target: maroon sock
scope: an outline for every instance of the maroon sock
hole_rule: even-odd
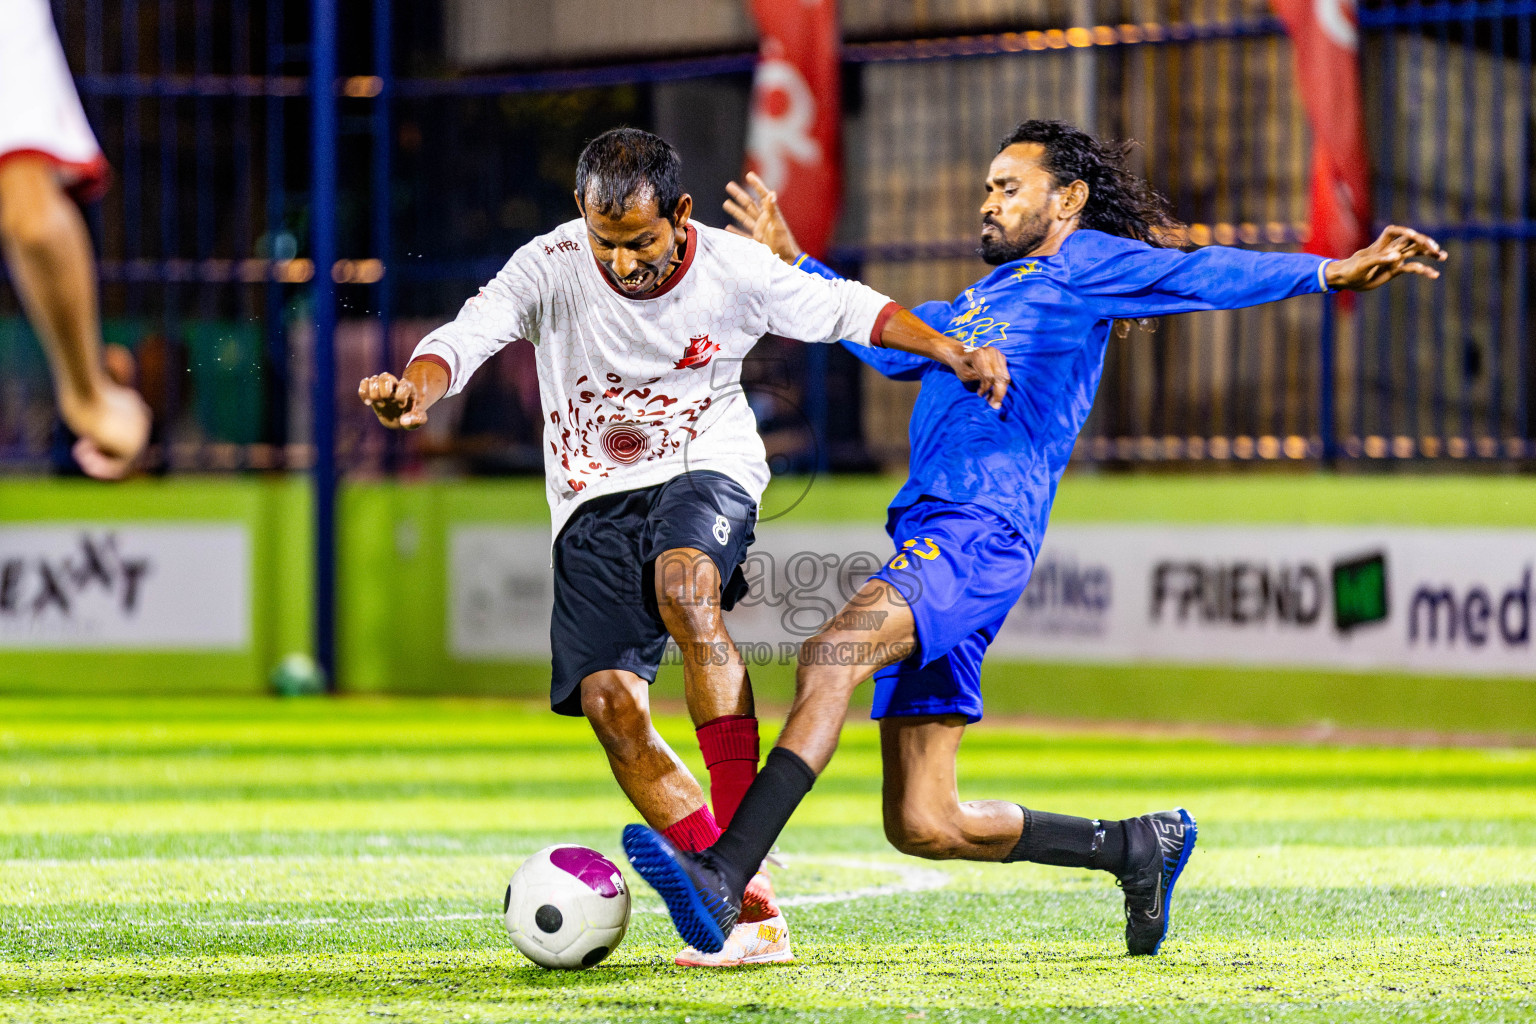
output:
[[[690,852],[698,852],[710,847],[722,833],[707,804],[700,807],[681,820],[662,830],[663,835],[678,848]]]
[[[724,716],[706,723],[697,729],[698,742],[711,779],[711,799],[716,820],[721,828],[728,827],[741,801],[757,774],[760,749],[757,718],[750,716]]]

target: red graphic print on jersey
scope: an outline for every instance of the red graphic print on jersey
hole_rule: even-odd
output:
[[[702,336],[691,338],[682,358],[674,365],[674,369],[687,369],[701,367],[709,363],[713,354],[719,350],[720,346],[711,342],[707,334]]]
[[[647,453],[650,442],[645,432],[634,425],[620,422],[609,424],[600,437],[600,442],[604,455],[615,463],[627,465],[640,461]]]
[[[678,407],[679,398],[653,393],[649,386],[625,391],[621,384],[600,395],[589,391],[580,392],[580,403],[568,399],[565,411],[553,411],[548,416],[559,437],[559,442],[550,441],[552,451],[567,474],[565,483],[573,493],[579,493],[591,478],[603,478],[622,467],[678,455],[689,442],[698,436],[697,423],[715,402],[712,395]]]

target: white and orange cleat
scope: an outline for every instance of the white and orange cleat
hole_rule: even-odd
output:
[[[762,921],[736,924],[720,952],[712,954],[703,953],[689,946],[677,955],[674,962],[679,966],[696,967],[731,967],[752,964],[785,963],[794,961],[786,920],[781,915]]]
[[[709,967],[728,967],[746,964],[785,963],[794,961],[787,924],[777,904],[769,876],[764,872],[759,872],[748,885],[743,897],[740,917],[720,952],[712,954],[703,953],[689,946],[676,956],[675,963],[680,966]]]

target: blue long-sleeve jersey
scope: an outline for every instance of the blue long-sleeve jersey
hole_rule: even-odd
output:
[[[1266,253],[1216,246],[1185,253],[1091,230],[1071,233],[1055,256],[1022,259],[998,267],[951,302],[927,302],[911,311],[934,329],[969,344],[994,346],[1006,354],[1012,382],[1001,410],[993,410],[938,362],[899,351],[849,345],[847,349],[888,377],[923,382],[910,421],[910,477],[891,502],[892,517],[924,496],[983,506],[1011,523],[1038,554],[1056,489],[1090,409],[1101,378],[1107,342],[1114,320],[1243,307],[1323,291],[1322,259],[1311,255]],[[833,270],[805,257],[799,265],[808,272],[835,278]]]

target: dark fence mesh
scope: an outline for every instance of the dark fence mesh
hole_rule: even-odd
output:
[[[616,122],[649,126],[679,140],[706,220],[719,221],[713,198],[739,163],[752,61],[750,52],[456,76],[445,57],[443,10],[435,3],[394,5],[388,39],[374,40],[386,0],[343,2],[338,264],[318,269],[307,259],[310,197],[308,3],[193,0],[56,3],[55,16],[117,184],[91,215],[100,253],[106,340],[124,348],[158,419],[152,467],[162,470],[260,469],[308,466],[309,280],[324,271],[341,283],[337,397],[339,461],[351,470],[386,471],[423,464],[470,473],[537,472],[540,416],[529,352],[514,345],[418,437],[392,439],[374,427],[351,393],[359,375],[400,362],[419,337],[454,312],[520,243],[570,215],[570,179],[581,142]],[[1437,287],[1413,282],[1365,297],[1325,319],[1322,299],[1131,326],[1112,346],[1098,403],[1077,455],[1097,461],[1352,458],[1529,458],[1533,212],[1532,3],[1502,2],[1364,4],[1361,63],[1379,217],[1432,230],[1454,253]],[[1294,249],[1307,236],[1309,141],[1285,35],[1263,0],[844,0],[846,201],[834,260],[904,302],[953,297],[984,269],[973,254],[982,176],[1000,135],[1024,117],[1061,117],[1139,144],[1135,166],[1171,199],[1192,243]],[[782,468],[865,468],[902,462],[911,386],[879,380],[840,353],[767,344],[753,373]],[[65,467],[42,361],[9,289],[0,289],[0,461],[11,468]]]

